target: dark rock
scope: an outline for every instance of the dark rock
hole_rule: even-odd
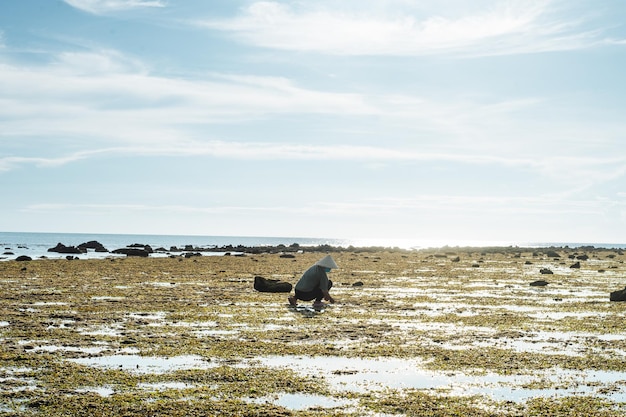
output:
[[[361,281],[360,281],[353,283],[352,286],[355,287],[359,287],[364,286],[364,283]]]
[[[542,268],[541,270],[540,268],[540,273],[543,274],[553,274],[553,273],[550,269],[546,268]]]
[[[459,258],[458,256],[454,258],[450,261],[453,262],[460,262],[460,257]]]
[[[280,258],[295,258],[295,255],[291,254],[282,254],[281,253]]]
[[[625,289],[616,291],[610,293],[610,301],[613,301],[620,302],[626,301],[626,287]]]
[[[255,276],[254,281],[254,289],[260,292],[281,293],[289,293],[292,289],[292,284],[282,281],[273,279],[269,279],[259,276]]]
[[[103,253],[109,252],[102,244],[96,241],[88,241],[90,242],[81,243],[77,248],[86,252],[88,249],[92,249],[96,252]]]
[[[584,261],[589,259],[588,255],[584,254],[584,255],[577,256],[576,259],[581,260],[583,260]]]
[[[530,286],[547,286],[548,284],[548,282],[543,280],[538,280],[536,281],[532,282],[531,281]]]
[[[135,244],[128,245],[128,248],[142,249],[149,253],[153,253],[153,250],[150,245],[144,244],[135,243]]]
[[[7,251],[2,254],[4,255],[14,255],[14,253],[10,251]]]
[[[18,256],[15,260],[19,262],[26,261],[31,261],[32,259],[31,257],[24,255],[20,255],[22,256]]]
[[[571,265],[570,268],[575,269],[580,269],[581,267],[581,265],[579,261],[577,261],[577,262]]]
[[[117,254],[123,254],[128,256],[143,257],[148,257],[150,253],[146,250],[141,248],[133,248],[129,247],[127,248],[122,248],[113,250],[112,253]]]
[[[85,253],[87,249],[83,250],[73,246],[66,246],[62,243],[58,243],[54,248],[50,248],[46,251],[51,252],[53,252],[67,254],[78,254]]]
[[[560,256],[556,251],[552,250],[548,250],[546,253],[546,256],[553,258],[560,258]]]

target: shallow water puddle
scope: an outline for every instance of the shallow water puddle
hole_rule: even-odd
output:
[[[142,383],[138,384],[138,388],[148,391],[159,391],[174,390],[178,390],[189,389],[195,387],[195,385],[190,384],[182,382],[162,382],[160,383]]]
[[[136,355],[114,355],[110,356],[106,356],[85,358],[69,359],[69,361],[83,365],[108,369],[117,369],[140,374],[162,374],[180,370],[197,369],[206,369],[218,366],[217,363],[211,362],[200,356],[194,355],[186,355],[171,357],[151,357]]]
[[[106,386],[101,386],[103,387],[86,387],[77,389],[76,392],[83,393],[93,393],[97,394],[102,397],[108,397],[114,394],[115,390],[111,388]]]
[[[356,406],[356,400],[340,399],[332,397],[320,395],[293,393],[284,393],[271,396],[263,397],[249,400],[251,402],[261,404],[271,404],[284,407],[295,411],[306,410],[313,408],[331,408],[351,406]]]
[[[414,389],[446,391],[458,395],[487,395],[496,400],[524,401],[538,395],[549,397],[579,394],[600,396],[621,402],[626,401],[626,372],[590,371],[573,371],[554,368],[539,375],[515,375],[511,376],[489,373],[478,375],[470,375],[459,372],[444,372],[432,371],[421,368],[421,362],[416,360],[392,358],[366,359],[358,358],[290,356],[268,356],[252,359],[249,364],[259,363],[268,367],[288,368],[308,376],[324,377],[332,389],[338,392],[354,392],[365,393],[373,390],[398,389]],[[541,383],[541,389],[532,387],[534,383]]]

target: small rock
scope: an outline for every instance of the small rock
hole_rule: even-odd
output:
[[[621,302],[626,301],[626,288],[622,290],[615,291],[610,293],[610,301],[612,301]]]
[[[531,281],[530,286],[544,286],[548,285],[548,282],[544,280],[538,280],[536,281],[532,282]]]

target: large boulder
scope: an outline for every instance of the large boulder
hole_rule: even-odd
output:
[[[626,301],[626,288],[622,289],[624,290],[618,290],[610,293],[610,301]]]
[[[282,281],[273,279],[269,279],[259,276],[255,276],[254,281],[254,289],[260,292],[281,293],[287,293],[291,292],[292,288],[292,284]]]

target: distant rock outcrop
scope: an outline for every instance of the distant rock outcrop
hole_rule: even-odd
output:
[[[148,257],[151,252],[148,251],[142,248],[128,247],[126,248],[122,248],[116,249],[111,252],[114,254],[123,254],[127,256],[142,257]]]
[[[91,241],[83,243],[82,242],[79,246],[78,244],[78,249],[83,250],[86,252],[88,249],[92,249],[96,252],[104,253],[105,252],[109,252],[102,244],[96,241]]]
[[[83,250],[79,248],[72,246],[66,246],[62,243],[58,243],[54,248],[50,248],[46,251],[51,252],[53,252],[67,254],[78,254],[85,253],[86,249]]]
[[[136,243],[130,245],[125,248],[116,249],[111,252],[114,254],[123,254],[128,256],[141,257],[147,257],[154,252],[151,246],[146,244],[140,244]]]

